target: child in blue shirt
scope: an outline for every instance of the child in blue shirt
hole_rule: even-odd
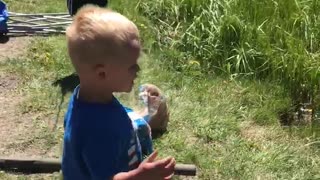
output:
[[[149,134],[139,134],[138,125],[144,123],[143,119],[137,118],[132,110],[124,106],[113,96],[113,92],[130,92],[140,69],[137,63],[140,53],[140,48],[139,32],[135,24],[122,15],[111,10],[92,6],[85,6],[78,11],[72,23],[67,29],[66,33],[67,37],[68,50],[71,61],[80,79],[80,85],[75,88],[70,100],[64,123],[65,127],[63,150],[62,167],[63,176],[65,180],[91,180],[145,180],[170,179],[174,173],[175,159],[170,157],[156,161],[157,151],[152,151],[152,146],[148,140]],[[143,152],[149,156],[143,160]],[[151,132],[147,130],[141,132]]]

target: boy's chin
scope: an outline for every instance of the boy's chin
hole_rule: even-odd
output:
[[[130,93],[132,91],[133,87],[134,86],[130,86],[127,90],[126,88],[126,91],[123,92]]]
[[[121,93],[130,93],[132,90],[134,86],[134,82],[133,80],[130,84],[126,84],[126,86],[119,87],[114,89],[114,92]]]
[[[134,81],[132,81],[132,82],[129,86],[126,92],[131,92],[134,86]]]

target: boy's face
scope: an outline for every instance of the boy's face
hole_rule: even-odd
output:
[[[132,89],[134,84],[134,80],[135,80],[140,69],[139,64],[138,66],[138,61],[140,54],[140,46],[135,48],[131,48],[129,52],[124,52],[123,56],[115,59],[113,60],[117,63],[111,63],[113,64],[108,67],[107,68],[107,80],[106,85],[110,88],[115,92],[130,92]]]

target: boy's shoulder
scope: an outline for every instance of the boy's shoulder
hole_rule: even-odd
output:
[[[79,93],[80,89],[79,84],[74,90],[71,96],[69,101],[69,105],[68,110],[81,109],[81,113],[82,112],[88,113],[87,112],[86,110],[90,110],[90,112],[95,113],[95,112],[100,110],[102,112],[108,112],[109,109],[115,110],[116,109],[124,111],[124,109],[122,105],[115,96],[113,96],[111,102],[107,104],[95,103],[90,103],[79,99]],[[111,112],[119,113],[120,112],[112,111]]]
[[[74,92],[70,98],[69,105],[67,112],[66,121],[70,121],[77,122],[76,125],[86,126],[87,128],[94,127],[101,125],[103,126],[104,124],[109,125],[108,127],[122,126],[128,124],[129,120],[127,113],[127,109],[120,103],[116,97],[113,97],[112,103],[106,104],[102,104],[86,103],[78,100],[78,96],[79,86],[74,91]]]

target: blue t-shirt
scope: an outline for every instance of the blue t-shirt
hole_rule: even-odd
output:
[[[133,124],[134,129],[137,133],[138,137],[141,147],[143,157],[145,157],[152,153],[153,152],[152,137],[151,132],[151,128],[148,123],[148,116],[146,116],[142,117],[135,112],[131,109],[127,107],[124,107]]]
[[[79,89],[78,85],[70,99],[68,110],[65,117],[64,124],[65,129],[63,150],[62,167],[63,176],[65,180],[80,180],[84,179],[105,180],[120,172],[125,172],[137,168],[142,160],[142,151],[138,135],[138,130],[135,130],[133,121],[129,118],[128,113],[132,110],[121,105],[118,100],[114,97],[111,103],[107,104],[99,104],[83,102],[77,98]],[[151,143],[151,139],[147,141]]]

